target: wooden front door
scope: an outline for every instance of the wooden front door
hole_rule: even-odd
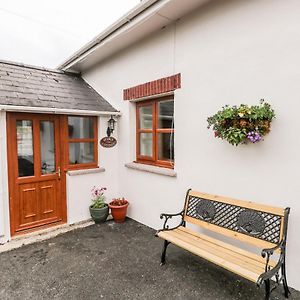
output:
[[[65,221],[66,217],[66,204],[63,195],[65,181],[63,177],[62,165],[60,138],[60,121],[59,116],[39,114],[33,114],[9,113],[7,119],[8,162],[9,170],[10,210],[11,234],[13,235],[20,232],[42,226]]]

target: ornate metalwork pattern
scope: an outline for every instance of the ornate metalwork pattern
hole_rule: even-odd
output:
[[[207,222],[221,227],[245,234],[258,238],[262,240],[276,244],[279,243],[280,238],[281,218],[280,216],[271,214],[266,212],[255,211],[242,207],[201,198],[190,196],[188,200],[188,204],[186,214],[187,216]],[[207,215],[205,219],[202,212],[204,205],[198,203],[206,203],[211,203],[205,207],[209,207],[214,206],[214,211],[212,208],[206,209]],[[249,213],[256,213],[250,216]]]
[[[214,204],[209,201],[204,200],[200,200],[196,206],[195,210],[196,210],[197,213],[202,220],[208,221],[213,219],[216,213],[216,210]]]
[[[262,234],[264,232],[265,226],[265,221],[264,219],[259,212],[247,209],[239,213],[237,217],[237,225],[240,229],[240,230],[245,232],[246,233],[254,236],[258,236]]]

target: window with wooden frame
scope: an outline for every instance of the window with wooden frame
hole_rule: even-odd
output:
[[[77,169],[94,168],[98,166],[98,134],[97,117],[77,116],[68,116],[65,120],[65,131],[67,136],[65,145],[66,161],[67,168],[71,170]]]
[[[164,167],[173,168],[174,166],[174,101],[173,97],[164,97],[153,100],[138,102],[136,105],[136,126],[137,130],[136,134],[137,148],[137,162],[147,164]]]

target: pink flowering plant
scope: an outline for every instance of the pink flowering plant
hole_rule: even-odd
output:
[[[104,194],[107,189],[108,188],[102,187],[103,188],[98,188],[94,186],[91,191],[92,197],[92,203],[91,208],[95,208],[97,209],[106,207],[107,205],[105,202],[106,198]]]

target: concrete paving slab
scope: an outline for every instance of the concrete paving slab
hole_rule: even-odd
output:
[[[10,241],[4,244],[0,245],[0,253],[8,251],[19,248],[23,246],[42,241],[49,239],[61,234],[77,229],[82,228],[93,225],[95,223],[91,220],[87,220],[89,221],[86,221],[70,225],[69,224],[65,224],[51,227],[47,228],[21,235],[16,236]]]

